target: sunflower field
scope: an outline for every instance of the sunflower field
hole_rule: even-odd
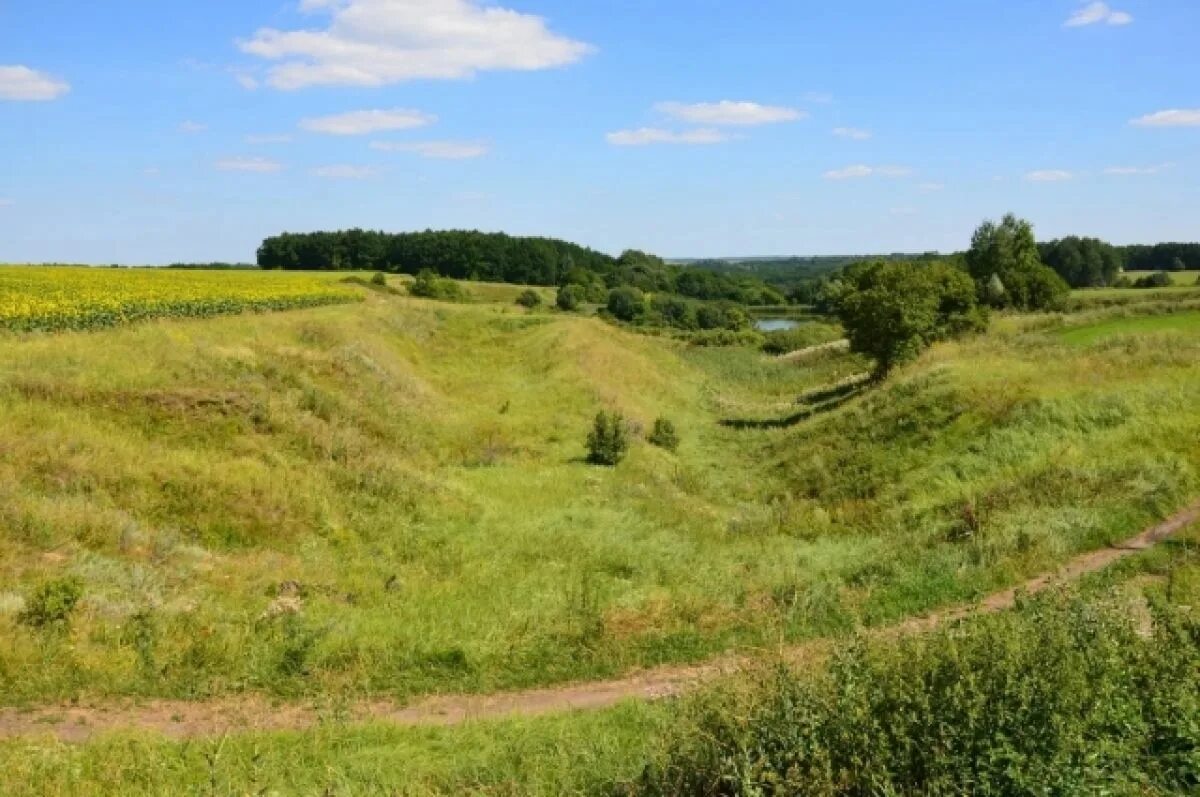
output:
[[[18,332],[80,330],[114,326],[154,318],[207,317],[241,312],[291,309],[360,300],[360,293],[316,275],[246,271],[198,271],[158,269],[116,269],[72,267],[0,266],[0,329]]]

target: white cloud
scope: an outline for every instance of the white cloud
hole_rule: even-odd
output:
[[[219,171],[267,174],[280,172],[284,167],[278,162],[264,158],[233,157],[220,160],[216,162],[215,166]]]
[[[1024,179],[1029,182],[1061,182],[1073,179],[1075,175],[1069,171],[1063,170],[1036,170],[1027,173]]]
[[[452,141],[396,142],[387,142],[377,141],[371,143],[371,148],[378,151],[391,152],[406,152],[418,154],[425,158],[451,160],[463,160],[477,158],[487,154],[490,150],[490,145],[480,142]]]
[[[660,144],[708,145],[722,143],[729,140],[729,135],[718,130],[709,128],[689,130],[680,132],[656,128],[641,128],[634,130],[626,130],[609,133],[605,136],[609,143],[616,146],[643,146]]]
[[[1149,114],[1130,121],[1132,125],[1144,127],[1193,127],[1200,126],[1200,109],[1172,109]]]
[[[846,127],[837,127],[832,131],[835,136],[848,139],[861,141],[872,138],[872,132],[862,129]]]
[[[875,176],[894,178],[910,176],[914,173],[911,168],[900,166],[871,166],[860,164],[825,172],[823,178],[830,180],[860,179]]]
[[[70,91],[70,84],[21,65],[0,66],[0,100],[23,101],[47,101],[56,99]]]
[[[250,75],[242,73],[236,73],[234,76],[235,81],[244,89],[248,91],[253,91],[258,89],[260,85],[258,79]]]
[[[1110,175],[1126,176],[1137,175],[1149,175],[1158,174],[1173,168],[1175,164],[1171,163],[1163,163],[1155,165],[1142,167],[1109,167],[1104,169],[1104,173]]]
[[[312,175],[327,179],[358,180],[368,179],[377,175],[378,171],[371,167],[347,165],[331,165],[312,169]]]
[[[188,120],[181,123],[178,128],[179,132],[187,134],[194,134],[206,131],[209,128],[207,124],[200,123]]]
[[[285,31],[265,27],[238,45],[245,52],[277,63],[269,69],[267,82],[275,88],[289,90],[321,85],[382,86],[417,79],[465,79],[484,71],[510,70],[533,71],[573,64],[595,50],[591,45],[553,33],[541,17],[473,0],[302,0],[300,10],[330,17],[326,28]]]
[[[437,122],[437,117],[420,111],[403,109],[391,110],[367,110],[301,120],[300,127],[306,131],[332,135],[362,135],[387,131],[411,129],[425,126]]]
[[[679,120],[694,124],[710,126],[753,126],[792,121],[804,118],[807,114],[796,109],[779,106],[768,106],[752,102],[723,100],[719,102],[687,104],[676,102],[663,102],[656,105],[656,110]]]
[[[1114,10],[1105,2],[1092,2],[1078,9],[1065,23],[1065,27],[1080,27],[1103,23],[1112,26],[1123,26],[1134,22],[1132,15],[1126,12]]]
[[[244,139],[247,144],[254,145],[283,144],[289,143],[293,140],[291,135],[285,134],[248,134]]]

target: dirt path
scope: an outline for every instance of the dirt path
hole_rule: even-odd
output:
[[[346,722],[380,721],[406,726],[449,726],[473,720],[534,716],[568,711],[606,708],[630,699],[658,699],[677,694],[697,684],[741,669],[753,660],[746,657],[729,657],[698,665],[650,669],[622,679],[483,696],[451,696],[426,698],[406,707],[387,701],[364,702],[345,707],[322,707],[312,704],[278,703],[260,696],[240,696],[200,702],[175,701],[111,702],[96,705],[41,707],[30,710],[0,709],[0,739],[43,736],[79,743],[105,732],[136,730],[156,732],[175,739],[210,737],[230,733],[308,728],[328,719]],[[1055,572],[1041,575],[1015,588],[992,594],[976,604],[948,609],[878,630],[879,635],[917,633],[979,613],[993,613],[1012,608],[1019,593],[1038,593],[1055,584],[1074,580],[1150,548],[1200,520],[1200,501],[1124,543],[1077,556]],[[830,640],[816,640],[781,651],[788,661],[804,661],[829,648]]]

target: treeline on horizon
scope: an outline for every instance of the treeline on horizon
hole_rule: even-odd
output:
[[[429,270],[442,277],[462,280],[548,286],[578,285],[590,294],[621,287],[637,288],[648,293],[670,293],[707,301],[729,301],[750,305],[784,304],[787,297],[754,275],[730,275],[672,265],[659,257],[632,249],[616,257],[563,240],[461,230],[390,233],[354,229],[334,232],[286,233],[266,239],[258,250],[257,263],[263,269],[376,271],[411,274]]]
[[[1054,270],[1073,288],[1106,287],[1118,285],[1123,271],[1146,272],[1200,271],[1200,243],[1168,243],[1116,246],[1095,238],[1069,236],[1064,238],[1038,244],[1038,254],[1042,262]],[[925,262],[948,261],[962,264],[965,253],[942,254],[935,251],[916,254],[855,255],[829,256],[697,260],[688,262],[688,267],[707,270],[722,274],[737,274],[756,277],[790,295],[794,301],[807,302],[821,280],[857,263],[868,262]]]

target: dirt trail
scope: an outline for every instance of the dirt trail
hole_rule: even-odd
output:
[[[100,733],[135,730],[157,732],[174,739],[198,738],[252,731],[305,729],[327,720],[346,722],[388,722],[404,726],[450,726],[474,720],[534,716],[568,711],[606,708],[630,699],[656,699],[676,695],[695,685],[746,667],[754,659],[731,656],[699,665],[656,668],[615,680],[490,695],[429,697],[405,707],[389,701],[364,702],[336,709],[309,704],[279,703],[260,696],[240,696],[197,702],[159,700],[111,702],[92,705],[39,707],[30,710],[0,709],[0,739],[20,737],[51,737],[67,742],[83,742]],[[1122,544],[1078,556],[1054,572],[1039,576],[1018,587],[990,595],[976,604],[944,610],[872,632],[880,635],[918,633],[980,613],[995,613],[1013,607],[1019,594],[1040,592],[1053,585],[1077,579],[1158,544],[1200,520],[1200,501]],[[818,656],[831,645],[829,640],[816,640],[779,651],[788,661],[801,661]]]

